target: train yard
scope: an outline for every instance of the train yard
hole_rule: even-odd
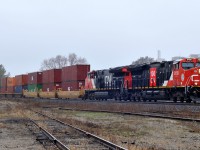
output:
[[[163,105],[148,103],[137,103],[113,102],[110,100],[101,102],[94,101],[72,100],[59,100],[37,99],[0,99],[1,104],[0,111],[1,120],[0,125],[1,126],[0,139],[5,139],[0,141],[0,148],[4,150],[11,149],[64,149],[109,149],[108,147],[102,146],[99,141],[88,135],[95,135],[107,143],[114,143],[115,146],[119,145],[121,149],[135,150],[162,149],[199,149],[200,147],[199,142],[200,138],[199,134],[200,130],[200,123],[199,125],[200,114],[199,116],[200,106],[192,104],[185,105],[175,104],[174,105],[166,103]],[[51,119],[31,111],[30,109],[37,111],[45,115],[52,117]],[[75,131],[69,127],[72,126],[88,134],[85,137],[83,132]],[[190,118],[191,120],[185,120],[180,118]],[[13,140],[17,142],[8,142],[9,140]],[[145,116],[141,113],[145,111]],[[25,137],[28,141],[23,141]],[[162,115],[161,119],[158,115]],[[172,117],[180,117],[178,119]],[[67,127],[65,124],[71,125]],[[7,138],[3,138],[6,134]],[[112,149],[118,149],[116,148],[109,148]],[[58,119],[60,123],[56,121]]]

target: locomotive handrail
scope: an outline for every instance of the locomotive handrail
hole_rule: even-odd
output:
[[[192,76],[191,74],[190,78],[189,76],[186,82],[185,89],[185,94],[187,94],[188,90],[188,86],[190,79],[191,81]]]

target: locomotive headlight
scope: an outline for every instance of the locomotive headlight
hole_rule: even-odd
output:
[[[195,83],[196,87],[198,84],[196,81]]]

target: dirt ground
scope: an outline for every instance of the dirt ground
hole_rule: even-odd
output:
[[[22,119],[24,119],[23,114],[21,114],[21,111],[17,104],[12,102],[2,101],[0,99],[0,150],[44,150],[43,146],[38,142],[36,141],[36,137],[29,131]]]
[[[200,123],[190,122],[186,122],[163,119],[144,117],[135,116],[123,115],[108,113],[89,112],[77,111],[69,111],[65,110],[41,108],[42,105],[38,104],[31,104],[31,102],[24,104],[18,102],[5,100],[0,100],[0,150],[20,150],[35,149],[40,150],[44,149],[28,129],[23,122],[19,121],[20,120],[26,118],[27,112],[27,105],[29,109],[30,108],[41,111],[46,112],[47,114],[83,129],[88,131],[108,140],[124,147],[130,150],[200,150]]]

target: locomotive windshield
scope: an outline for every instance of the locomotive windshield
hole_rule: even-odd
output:
[[[197,64],[196,62],[196,67],[200,67],[200,62],[198,62]]]
[[[182,68],[186,70],[193,68],[194,68],[194,63],[192,62],[186,62],[182,63]]]

